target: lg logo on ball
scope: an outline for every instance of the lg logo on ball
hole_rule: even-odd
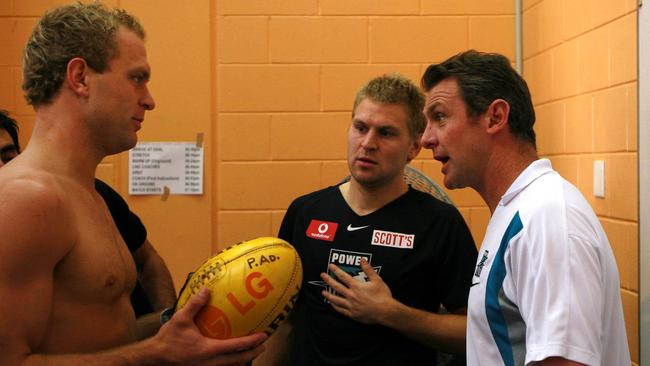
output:
[[[259,272],[252,272],[246,277],[244,287],[248,295],[253,298],[243,299],[238,298],[233,292],[229,292],[226,296],[229,302],[236,310],[240,315],[244,316],[256,306],[256,301],[253,299],[262,300],[267,297],[273,289],[272,283]],[[203,330],[214,338],[229,338],[231,335],[231,327],[230,320],[224,311],[214,306],[208,305],[200,313],[207,312],[201,315],[206,315],[212,320],[203,324]]]
[[[293,247],[282,239],[270,237],[261,237],[231,246],[218,253],[200,266],[190,278],[188,284],[181,292],[176,309],[178,311],[203,287],[209,288],[212,295],[208,303],[195,317],[195,322],[204,335],[215,338],[231,338],[259,332],[264,332],[270,335],[289,314],[297,298],[302,280],[302,266],[299,256]]]
[[[262,273],[258,272],[252,272],[246,277],[245,284],[245,288],[248,294],[254,298],[259,300],[263,299],[273,290],[273,286],[269,280],[264,277]],[[241,303],[231,291],[226,297],[229,301],[237,310],[241,315],[245,315],[249,311],[255,306],[255,301],[251,300],[243,305]],[[252,282],[257,279],[256,283]]]

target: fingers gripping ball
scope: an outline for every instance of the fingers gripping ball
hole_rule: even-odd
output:
[[[205,336],[222,339],[242,336],[260,332],[272,334],[287,317],[295,305],[302,281],[302,266],[299,256],[293,247],[282,239],[270,237],[262,237],[234,245],[220,252],[203,264],[189,279],[179,297],[176,310],[180,309],[186,304],[190,297],[198,293],[203,286],[211,290],[211,301],[195,316],[195,322],[200,330]]]

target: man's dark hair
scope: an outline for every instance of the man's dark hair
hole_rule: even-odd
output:
[[[18,136],[18,126],[15,120],[10,117],[8,112],[4,110],[0,110],[0,129],[6,130],[12,139],[15,146],[18,151],[20,151],[19,141]]]
[[[513,68],[510,62],[505,56],[494,53],[484,53],[472,50],[458,54],[439,64],[433,64],[428,67],[421,80],[422,88],[427,92],[440,82],[450,78],[457,81],[462,98],[466,105],[469,117],[477,117],[484,113],[492,102],[497,99],[503,99],[509,104],[510,110],[508,119],[509,131],[518,138],[535,146],[535,134],[533,127],[535,120],[535,113],[530,93],[526,82]]]

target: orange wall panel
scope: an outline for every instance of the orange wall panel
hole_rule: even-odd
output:
[[[609,74],[609,48],[603,45],[608,45],[608,30],[604,26],[579,37],[578,40],[578,69],[579,73],[578,88],[580,93],[592,91],[603,88],[608,86],[610,81]]]
[[[515,57],[514,50],[512,46],[515,42],[515,35],[513,31],[515,24],[514,16],[478,16],[469,18],[469,43],[468,48],[483,51],[494,52],[501,53],[513,61]],[[499,37],[494,37],[494,33],[504,35]],[[490,29],[490,33],[485,31]]]
[[[552,97],[552,70],[553,65],[551,52],[547,51],[536,55],[528,59],[524,59],[523,64],[524,75],[530,90],[531,96],[535,105],[538,105],[550,101]]]
[[[353,1],[345,0],[320,0],[320,10],[322,15],[412,15],[420,14],[419,0],[357,0]]]
[[[576,95],[578,92],[578,77],[579,73],[578,60],[578,44],[576,40],[571,40],[556,47],[551,51],[553,61],[551,79],[551,91],[552,99],[564,98]]]
[[[539,4],[539,46],[541,50],[545,50],[560,43],[563,37],[563,28],[562,26],[565,22],[565,15],[563,11],[565,0],[545,0]]]
[[[592,25],[597,26],[605,23],[609,23],[613,19],[617,18],[634,9],[629,9],[629,2],[625,0],[616,1],[608,0],[592,0],[590,6],[592,6],[594,10],[592,14],[593,14]]]
[[[471,0],[421,0],[423,14],[437,14],[441,15],[456,14],[468,15],[485,14],[510,14],[514,13],[514,1],[508,0],[485,0],[481,1]]]
[[[271,61],[277,63],[342,63],[363,62],[367,60],[368,50],[368,31],[367,18],[360,17],[273,17],[269,25],[269,44]]]
[[[7,46],[0,55],[0,65],[20,65],[22,61],[22,52],[27,41],[36,22],[36,18],[0,18],[0,43]]]
[[[566,156],[555,156],[551,157],[552,165],[555,170],[559,172],[560,175],[568,181],[575,185],[579,184],[578,183],[578,159],[572,155]]]
[[[539,52],[541,48],[540,45],[541,41],[540,26],[540,6],[536,6],[526,10],[522,16],[522,32],[525,38],[525,41],[522,45],[522,52],[524,59],[528,59]]]
[[[610,219],[603,219],[601,221],[612,246],[616,258],[618,269],[620,273],[621,287],[631,291],[639,292],[639,269],[638,265],[639,257],[638,224],[629,222]]]
[[[564,102],[554,102],[538,106],[536,110],[536,119],[535,128],[538,153],[542,155],[554,155],[564,153],[566,140],[565,127],[565,107]]]
[[[609,28],[609,44],[611,48],[611,61],[610,66],[611,80],[611,84],[615,85],[621,83],[637,80],[637,18],[636,13],[631,13],[613,22]]]
[[[319,81],[319,65],[223,65],[217,69],[218,78],[217,82],[218,94],[217,104],[220,112],[234,112],[305,111],[320,110]]]
[[[15,110],[12,112],[16,115],[34,115],[34,111],[32,106],[28,105],[24,97],[24,93],[21,87],[22,83],[22,68],[18,67],[12,67],[13,76],[14,100],[13,102]]]
[[[286,209],[293,199],[300,195],[319,189],[320,177],[320,163],[309,162],[261,163],[223,163],[220,167],[219,189],[221,209],[252,210]]]
[[[7,0],[0,2],[0,16],[8,16],[12,15],[12,5],[13,5],[11,0]]]
[[[218,220],[219,241],[218,246],[222,249],[245,240],[249,240],[262,236],[276,236],[277,233],[272,232],[272,214],[268,212],[242,211],[233,211],[219,213]]]
[[[276,15],[280,14],[287,15],[312,15],[318,13],[318,0],[249,0],[245,1],[237,0],[216,0],[218,15],[252,15],[271,14]]]
[[[610,164],[606,172],[606,191],[608,183],[610,188],[609,206],[610,208],[610,217],[638,222],[638,169],[638,161],[636,153],[614,154],[607,160]]]
[[[628,100],[628,88],[625,86],[610,88],[594,94],[593,102],[594,112],[594,149],[598,152],[616,152],[625,151],[627,146],[627,121],[630,114],[630,110],[636,106],[636,100]]]
[[[283,211],[272,211],[271,216],[271,236],[277,236],[278,233],[283,219],[285,214],[285,213],[284,209]]]
[[[628,337],[631,356],[632,360],[638,364],[639,360],[639,300],[638,293],[625,290],[621,291],[622,302],[625,318],[626,330]]]
[[[370,60],[374,63],[430,63],[443,60],[468,48],[468,17],[378,17],[370,20]]]
[[[218,128],[218,146],[220,159],[223,161],[252,160],[268,160],[271,156],[271,143],[270,139],[271,123],[271,116],[268,114],[239,114],[222,114],[219,119]]]
[[[627,85],[627,94],[628,96],[627,101],[631,103],[626,115],[626,124],[628,133],[627,136],[627,146],[626,151],[638,151],[638,109],[636,106],[638,102],[638,90],[637,83],[635,82]]]
[[[345,111],[351,113],[354,99],[358,90],[364,83],[373,78],[388,73],[399,73],[408,78],[418,85],[421,74],[419,65],[415,64],[342,64],[333,65],[330,64],[321,66],[321,72],[320,76],[322,109],[326,111]]]
[[[341,182],[345,178],[349,176],[349,171],[348,167],[347,160],[341,160],[337,161],[325,161],[321,163],[321,172],[320,187],[327,187]]]
[[[217,31],[217,52],[220,63],[265,63],[269,61],[269,46],[268,42],[269,34],[268,28],[269,18],[265,16],[253,16],[225,17],[219,17],[219,27]]]
[[[592,6],[593,0],[573,0],[573,1],[564,1],[564,19],[565,19],[563,28],[564,30],[563,35],[566,40],[577,36],[589,30],[592,26],[593,13],[596,9]]]
[[[271,118],[271,156],[273,160],[292,160],[298,158],[305,160],[316,160],[345,159],[347,155],[347,133],[351,118],[348,113],[339,112],[323,114],[274,114]]]
[[[588,95],[580,95],[566,100],[565,108],[566,125],[565,123],[566,135],[571,139],[571,143],[566,144],[566,153],[579,153],[592,152],[594,140],[593,135],[593,96]]]

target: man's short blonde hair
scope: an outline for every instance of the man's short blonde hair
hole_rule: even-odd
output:
[[[407,124],[411,137],[416,139],[423,133],[426,126],[426,121],[423,112],[425,99],[423,94],[418,87],[405,77],[399,74],[387,74],[374,78],[361,87],[356,94],[352,113],[354,118],[354,112],[359,104],[366,98],[379,103],[404,105],[407,113]]]
[[[107,8],[99,2],[85,4],[77,2],[72,4],[55,8],[45,13],[33,30],[25,48],[23,58],[23,88],[27,102],[35,106],[49,103],[58,92],[65,77],[68,61],[76,57],[83,58],[93,70],[100,73],[105,71],[109,61],[117,55],[116,33],[119,28],[123,27],[133,32],[144,40],[145,32],[139,21],[123,10]]]

